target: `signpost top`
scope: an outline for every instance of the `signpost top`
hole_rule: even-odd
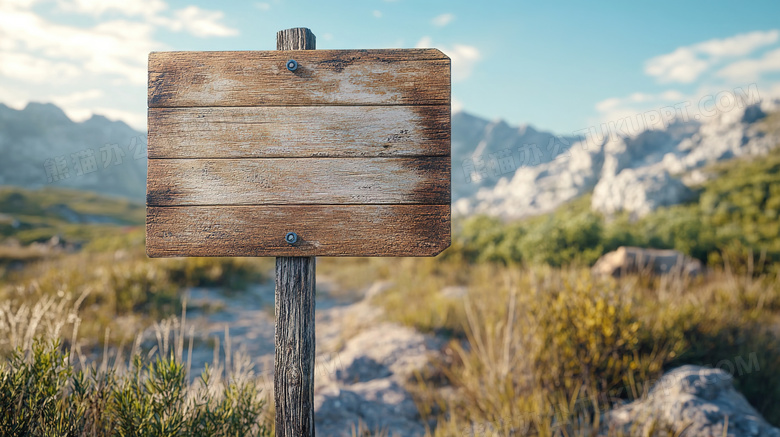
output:
[[[203,52],[156,52],[149,55],[148,123],[149,127],[149,163],[147,189],[147,252],[151,257],[172,256],[433,256],[450,245],[450,59],[436,49],[394,49],[390,50],[319,50]],[[292,232],[296,241],[286,237]]]

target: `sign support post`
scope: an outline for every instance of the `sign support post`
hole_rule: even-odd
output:
[[[274,399],[276,411],[275,423],[276,437],[315,436],[313,395],[314,391],[315,341],[315,257],[277,257],[275,272],[275,351],[274,374]],[[294,28],[277,32],[277,50],[313,50],[317,47],[314,34],[308,28]],[[286,239],[298,238],[292,228]]]

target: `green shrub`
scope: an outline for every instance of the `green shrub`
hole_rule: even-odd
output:
[[[264,400],[259,396],[258,387],[252,379],[242,378],[227,382],[214,377],[214,372],[207,368],[199,381],[191,384],[187,381],[184,365],[172,355],[146,363],[137,356],[128,372],[89,369],[74,371],[68,355],[61,352],[59,344],[36,341],[29,354],[18,349],[7,363],[0,364],[0,435],[53,436],[223,436],[270,436],[271,432],[265,424],[267,420]]]
[[[729,261],[732,268],[744,273],[755,257],[763,261],[750,266],[753,273],[761,273],[764,268],[773,268],[780,260],[780,147],[767,156],[730,161],[712,166],[705,170],[714,177],[697,189],[697,197],[687,204],[661,208],[635,221],[624,213],[607,218],[590,210],[590,196],[583,196],[547,215],[506,223],[499,219],[481,216],[468,218],[456,224],[452,248],[447,256],[456,256],[453,252],[472,262],[528,263],[561,266],[570,264],[591,265],[604,253],[622,246],[639,246],[677,250],[713,265],[723,265]]]

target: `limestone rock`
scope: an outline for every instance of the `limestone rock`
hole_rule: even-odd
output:
[[[513,150],[524,145],[519,133],[527,134],[532,128],[526,126],[518,129],[513,137],[492,135],[493,131],[510,132],[511,128],[500,123],[479,123],[471,118],[463,126],[475,129],[470,135],[455,135],[460,118],[453,116],[453,213],[457,215],[484,214],[512,219],[548,212],[576,197],[592,191],[591,208],[607,214],[623,211],[639,217],[659,207],[680,203],[689,199],[692,193],[688,186],[700,183],[708,178],[698,170],[710,164],[738,157],[764,155],[780,143],[780,129],[765,126],[766,114],[780,110],[780,101],[774,100],[738,107],[711,117],[673,121],[663,129],[653,129],[622,135],[613,135],[598,128],[590,129],[591,135],[586,138],[538,136],[525,138],[539,142],[552,138],[555,144],[566,142],[568,146],[550,148],[554,153],[547,153],[547,145],[537,144],[543,158],[533,162],[515,162],[517,169],[511,172],[498,172],[497,176],[465,184],[456,159],[486,149],[495,150],[508,146]]]
[[[675,250],[662,250],[623,246],[600,257],[592,268],[593,273],[599,275],[608,275],[616,277],[630,273],[644,273],[654,275],[670,274],[695,276],[702,273],[702,265],[699,260],[689,257]]]
[[[669,372],[659,379],[650,392],[647,399],[634,402],[607,413],[603,432],[621,430],[629,435],[648,436],[652,428],[666,436],[668,432],[685,437],[703,436],[756,437],[780,437],[780,430],[767,423],[760,415],[733,386],[733,377],[723,370],[690,365],[686,365]]]
[[[353,426],[357,431],[359,423],[370,432],[383,431],[391,435],[399,435],[412,437],[425,435],[425,427],[410,393],[403,387],[416,371],[425,366],[432,354],[437,353],[443,345],[444,340],[422,334],[410,328],[388,323],[384,323],[362,329],[360,333],[348,340],[340,351],[331,355],[331,360],[320,365],[315,372],[315,421],[318,435],[351,437]]]

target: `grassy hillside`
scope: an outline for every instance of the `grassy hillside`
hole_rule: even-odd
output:
[[[659,209],[635,222],[625,214],[607,218],[590,210],[590,198],[585,196],[562,207],[552,214],[509,223],[488,217],[472,217],[459,224],[450,254],[461,255],[471,261],[495,261],[507,264],[519,262],[560,266],[572,263],[590,265],[602,254],[623,245],[676,249],[714,265],[726,262],[744,265],[752,254],[763,263],[754,269],[780,261],[780,148],[767,156],[723,162],[704,170],[712,176],[710,180],[697,188],[697,195],[690,203]]]
[[[84,318],[78,327],[69,322],[62,333],[78,328],[80,337],[87,345],[103,341],[106,328],[113,333],[108,341],[117,342],[132,340],[137,331],[164,317],[180,313],[182,292],[188,287],[208,286],[240,290],[250,283],[263,280],[271,269],[268,259],[197,258],[149,259],[145,252],[145,206],[120,198],[108,197],[81,191],[61,189],[26,190],[15,187],[0,187],[0,301],[0,354],[8,353],[13,341],[3,340],[4,335],[14,337],[3,329],[27,329],[25,321],[13,321],[45,302],[58,304],[40,316],[41,323],[50,325],[76,311]],[[57,235],[67,244],[76,244],[76,249],[62,250],[32,243],[45,242]]]
[[[141,226],[145,220],[145,206],[122,198],[104,196],[89,192],[58,188],[46,188],[39,190],[27,190],[22,188],[9,186],[0,186],[0,239],[12,237],[25,244],[37,241],[46,241],[56,234],[68,240],[85,241],[109,232],[117,232],[117,226]]]

